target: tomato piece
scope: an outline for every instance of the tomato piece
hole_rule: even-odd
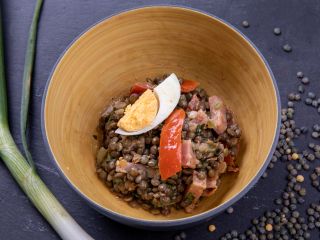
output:
[[[132,87],[131,86],[130,93],[134,93],[141,94],[147,90],[148,89],[152,90],[154,86],[151,84],[147,82],[139,82],[135,83]]]
[[[190,92],[197,88],[199,86],[199,82],[198,82],[191,80],[184,80],[181,85],[181,92],[186,93]]]
[[[233,158],[230,154],[224,158],[224,160],[227,165],[227,172],[239,172],[239,168],[236,163],[235,160],[234,156]]]
[[[228,155],[224,158],[224,162],[225,161],[227,165],[233,165],[234,163],[234,158],[232,158],[232,157],[230,154]]]
[[[182,155],[182,129],[185,117],[185,111],[182,109],[175,109],[166,120],[164,125],[161,131],[160,139],[159,156],[159,168],[161,179],[165,180],[174,175],[182,169],[181,165]]]
[[[231,154],[228,154],[224,159],[224,160],[228,166],[231,165],[235,165],[235,158],[234,156],[233,158]],[[239,142],[236,146],[236,151],[235,155],[237,155],[240,149],[240,144]],[[223,147],[227,147],[227,144],[226,143],[222,144],[225,146]]]

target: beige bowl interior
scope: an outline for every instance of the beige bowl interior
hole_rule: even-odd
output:
[[[110,193],[96,175],[93,137],[100,113],[112,98],[128,91],[131,85],[137,81],[144,81],[146,77],[152,77],[173,72],[185,78],[200,81],[202,86],[211,94],[221,95],[229,107],[234,111],[243,130],[243,137],[239,159],[241,169],[239,174],[228,174],[223,177],[221,186],[215,195],[203,201],[193,214],[198,214],[214,208],[233,198],[252,181],[265,162],[274,140],[278,118],[277,99],[271,76],[266,66],[255,50],[242,36],[220,21],[204,14],[183,8],[153,7],[129,11],[105,20],[89,30],[76,41],[62,57],[53,74],[48,90],[44,109],[45,129],[52,153],[63,173],[76,188],[101,207],[128,216],[145,220],[177,219],[192,216],[181,211],[175,212],[168,216],[154,216],[141,209],[133,209]]]

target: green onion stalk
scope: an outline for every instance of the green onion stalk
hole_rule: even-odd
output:
[[[14,141],[9,128],[7,107],[6,84],[5,78],[3,36],[1,10],[0,13],[0,157],[3,161],[21,188],[40,212],[52,226],[62,239],[71,240],[81,240],[92,239],[76,222],[68,213],[59,202],[36,173],[32,159],[28,149],[25,135],[31,83],[31,76],[33,65],[34,57],[37,26],[43,0],[37,0],[35,11],[29,34],[28,49],[26,57],[24,76],[24,89],[21,114],[21,129],[23,141],[23,147],[26,153],[26,158],[22,155]]]

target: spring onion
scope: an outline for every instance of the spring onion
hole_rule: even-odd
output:
[[[5,79],[4,60],[2,21],[2,17],[0,12],[0,157],[3,161],[19,185],[42,215],[43,215],[59,235],[62,239],[71,240],[77,239],[78,240],[92,239],[76,222],[63,207],[42,181],[31,164],[23,156],[17,147],[13,139],[9,129],[7,107],[6,84]],[[35,14],[31,28],[35,31],[38,17],[41,8],[42,0],[38,0],[37,2]],[[35,39],[31,37],[29,43],[28,48],[33,44]],[[31,74],[32,66],[30,62],[26,64],[29,65],[30,72]],[[29,49],[27,54],[32,54],[33,50]],[[25,104],[21,107],[27,108],[29,104]],[[32,57],[27,59],[27,61],[31,61]],[[32,76],[28,74],[29,78]]]
[[[34,163],[32,157],[28,148],[27,139],[26,134],[27,136],[27,124],[29,105],[30,97],[31,81],[31,77],[33,68],[35,52],[36,41],[37,35],[37,31],[40,13],[43,2],[43,0],[38,0],[36,4],[35,10],[30,29],[29,34],[28,45],[26,54],[25,59],[25,64],[23,76],[22,98],[21,102],[20,123],[20,130],[23,149],[25,153],[27,160],[33,169],[34,167]]]

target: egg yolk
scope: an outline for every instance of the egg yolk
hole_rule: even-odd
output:
[[[126,107],[124,115],[118,122],[118,127],[126,131],[135,131],[140,130],[147,126],[151,124],[155,117],[157,113],[158,109],[158,101],[155,95],[152,91],[148,89],[137,99],[135,103]]]

